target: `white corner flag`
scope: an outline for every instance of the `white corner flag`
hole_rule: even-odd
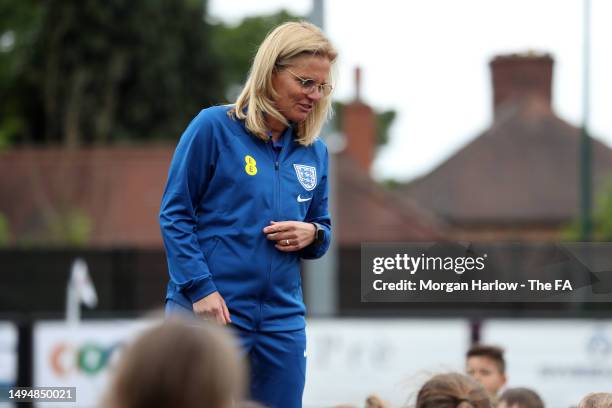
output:
[[[70,276],[67,289],[66,314],[67,323],[78,324],[80,317],[80,307],[81,303],[90,308],[94,308],[97,304],[98,300],[96,292],[88,272],[88,267],[85,261],[78,257],[72,264]]]

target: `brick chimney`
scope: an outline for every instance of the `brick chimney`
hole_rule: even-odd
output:
[[[375,114],[370,106],[362,102],[361,97],[361,71],[358,66],[355,70],[355,97],[353,101],[345,106],[342,116],[342,127],[346,142],[346,146],[345,151],[354,162],[367,172],[369,172],[373,159],[376,146],[376,119]]]
[[[548,54],[540,54],[532,52],[523,54],[500,55],[494,58],[490,63],[492,77],[494,112],[497,113],[499,107],[509,101],[535,98],[544,103],[549,109],[551,105],[553,65],[554,59]]]

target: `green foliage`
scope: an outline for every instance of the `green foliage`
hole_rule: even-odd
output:
[[[0,120],[0,136],[1,140],[51,142],[75,145],[82,143],[103,143],[123,139],[147,139],[176,138],[198,110],[211,104],[222,102],[223,85],[220,78],[221,69],[211,47],[211,26],[204,21],[206,2],[190,0],[95,0],[69,1],[51,0],[43,2],[25,0],[3,0],[1,7],[0,35],[10,31],[14,33],[15,45],[11,51],[3,53],[0,75],[0,91],[3,102]]]
[[[381,181],[380,184],[385,188],[390,190],[394,190],[404,185],[405,184],[393,178],[389,178]]]
[[[593,241],[601,241],[608,242],[612,241],[612,183],[608,183],[608,185],[597,198],[593,214]],[[562,233],[563,239],[569,241],[581,241],[581,224],[579,218],[570,224]]]
[[[337,101],[332,101],[333,116],[330,123],[336,132],[342,132],[343,115],[344,109],[346,105],[345,103]]]
[[[37,100],[34,95],[35,74],[31,68],[31,64],[35,59],[33,51],[37,40],[40,36],[39,32],[43,14],[43,7],[41,2],[34,0],[1,0],[0,5],[0,101],[0,148],[7,146],[23,135],[26,129],[27,117],[36,110]]]
[[[92,228],[92,221],[85,213],[77,209],[73,209],[61,214],[49,225],[49,236],[47,242],[50,242],[62,245],[78,246],[82,246],[88,243],[91,236]]]
[[[235,26],[220,23],[212,24],[206,21],[206,0],[92,0],[72,1],[0,0],[0,148],[22,142],[59,143],[69,146],[92,143],[101,144],[125,140],[175,139],[198,110],[209,105],[233,101],[245,80],[257,47],[269,31],[281,23],[303,18],[283,11],[267,16],[248,17]],[[395,111],[377,112],[378,146],[387,143],[389,128],[395,117]],[[341,123],[342,109],[337,109],[336,124]]]
[[[236,26],[232,26],[221,23],[215,26],[212,32],[213,36],[213,50],[223,68],[222,75],[222,81],[225,85],[226,97],[230,102],[234,100],[245,81],[253,59],[259,45],[274,27],[288,21],[296,21],[303,18],[283,10],[275,14],[264,16],[247,17]]]
[[[375,111],[376,117],[376,130],[377,134],[376,136],[377,146],[380,147],[388,143],[389,139],[389,130],[396,116],[396,110],[387,110],[385,111]],[[334,112],[333,125],[334,129],[339,132],[342,130],[343,112],[346,104],[341,102],[333,102],[333,108]]]
[[[22,118],[15,115],[6,115],[3,120],[0,124],[0,149],[4,149],[10,146],[12,141],[22,132],[25,126],[24,125]]]
[[[389,139],[389,130],[396,116],[396,110],[385,110],[387,111],[377,112],[376,115],[377,141],[377,146],[382,146],[388,143]]]
[[[0,247],[8,245],[9,240],[10,236],[10,231],[7,218],[1,213],[0,214]]]
[[[65,247],[81,247],[85,246],[90,242],[93,230],[93,223],[91,218],[83,211],[77,208],[73,208],[59,212],[54,211],[52,216],[48,218],[35,230],[13,237],[12,244],[24,248],[30,248],[56,246]],[[0,247],[7,244],[11,239],[10,232],[7,220],[0,215]]]
[[[176,139],[188,122],[200,109],[209,105],[233,101],[245,80],[258,45],[274,27],[284,22],[303,18],[283,11],[272,15],[249,17],[234,26],[221,23],[211,24],[206,19],[206,0],[89,0],[75,1],[0,0],[0,138],[0,147],[25,142],[58,143],[70,146],[93,143],[102,144],[126,140]],[[385,144],[388,139],[388,130],[395,116],[394,110],[377,113],[378,144]],[[341,119],[341,109],[337,109],[337,124]]]
[[[596,239],[599,241],[612,241],[612,190],[600,197],[597,210],[595,214],[594,220],[596,228]]]

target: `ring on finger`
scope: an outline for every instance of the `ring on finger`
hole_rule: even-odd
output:
[[[290,245],[290,243],[288,239],[285,240],[285,245],[288,246]]]

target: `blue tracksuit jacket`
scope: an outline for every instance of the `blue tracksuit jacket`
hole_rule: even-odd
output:
[[[328,198],[327,174],[328,158],[326,146],[319,140],[309,147],[301,146],[293,140],[293,132],[290,127],[284,134],[284,146],[277,155],[269,142],[265,142],[248,133],[243,121],[231,118],[226,114],[232,106],[216,106],[201,111],[189,125],[181,137],[172,160],[160,210],[160,225],[167,256],[170,277],[166,297],[190,309],[193,303],[217,290],[225,300],[234,324],[246,330],[283,331],[303,329],[305,325],[300,272],[300,258],[309,259],[321,257],[330,245],[331,225],[327,206]],[[325,229],[325,242],[319,246],[310,245],[298,252],[284,253],[277,250],[261,230],[273,220],[316,222]]]

